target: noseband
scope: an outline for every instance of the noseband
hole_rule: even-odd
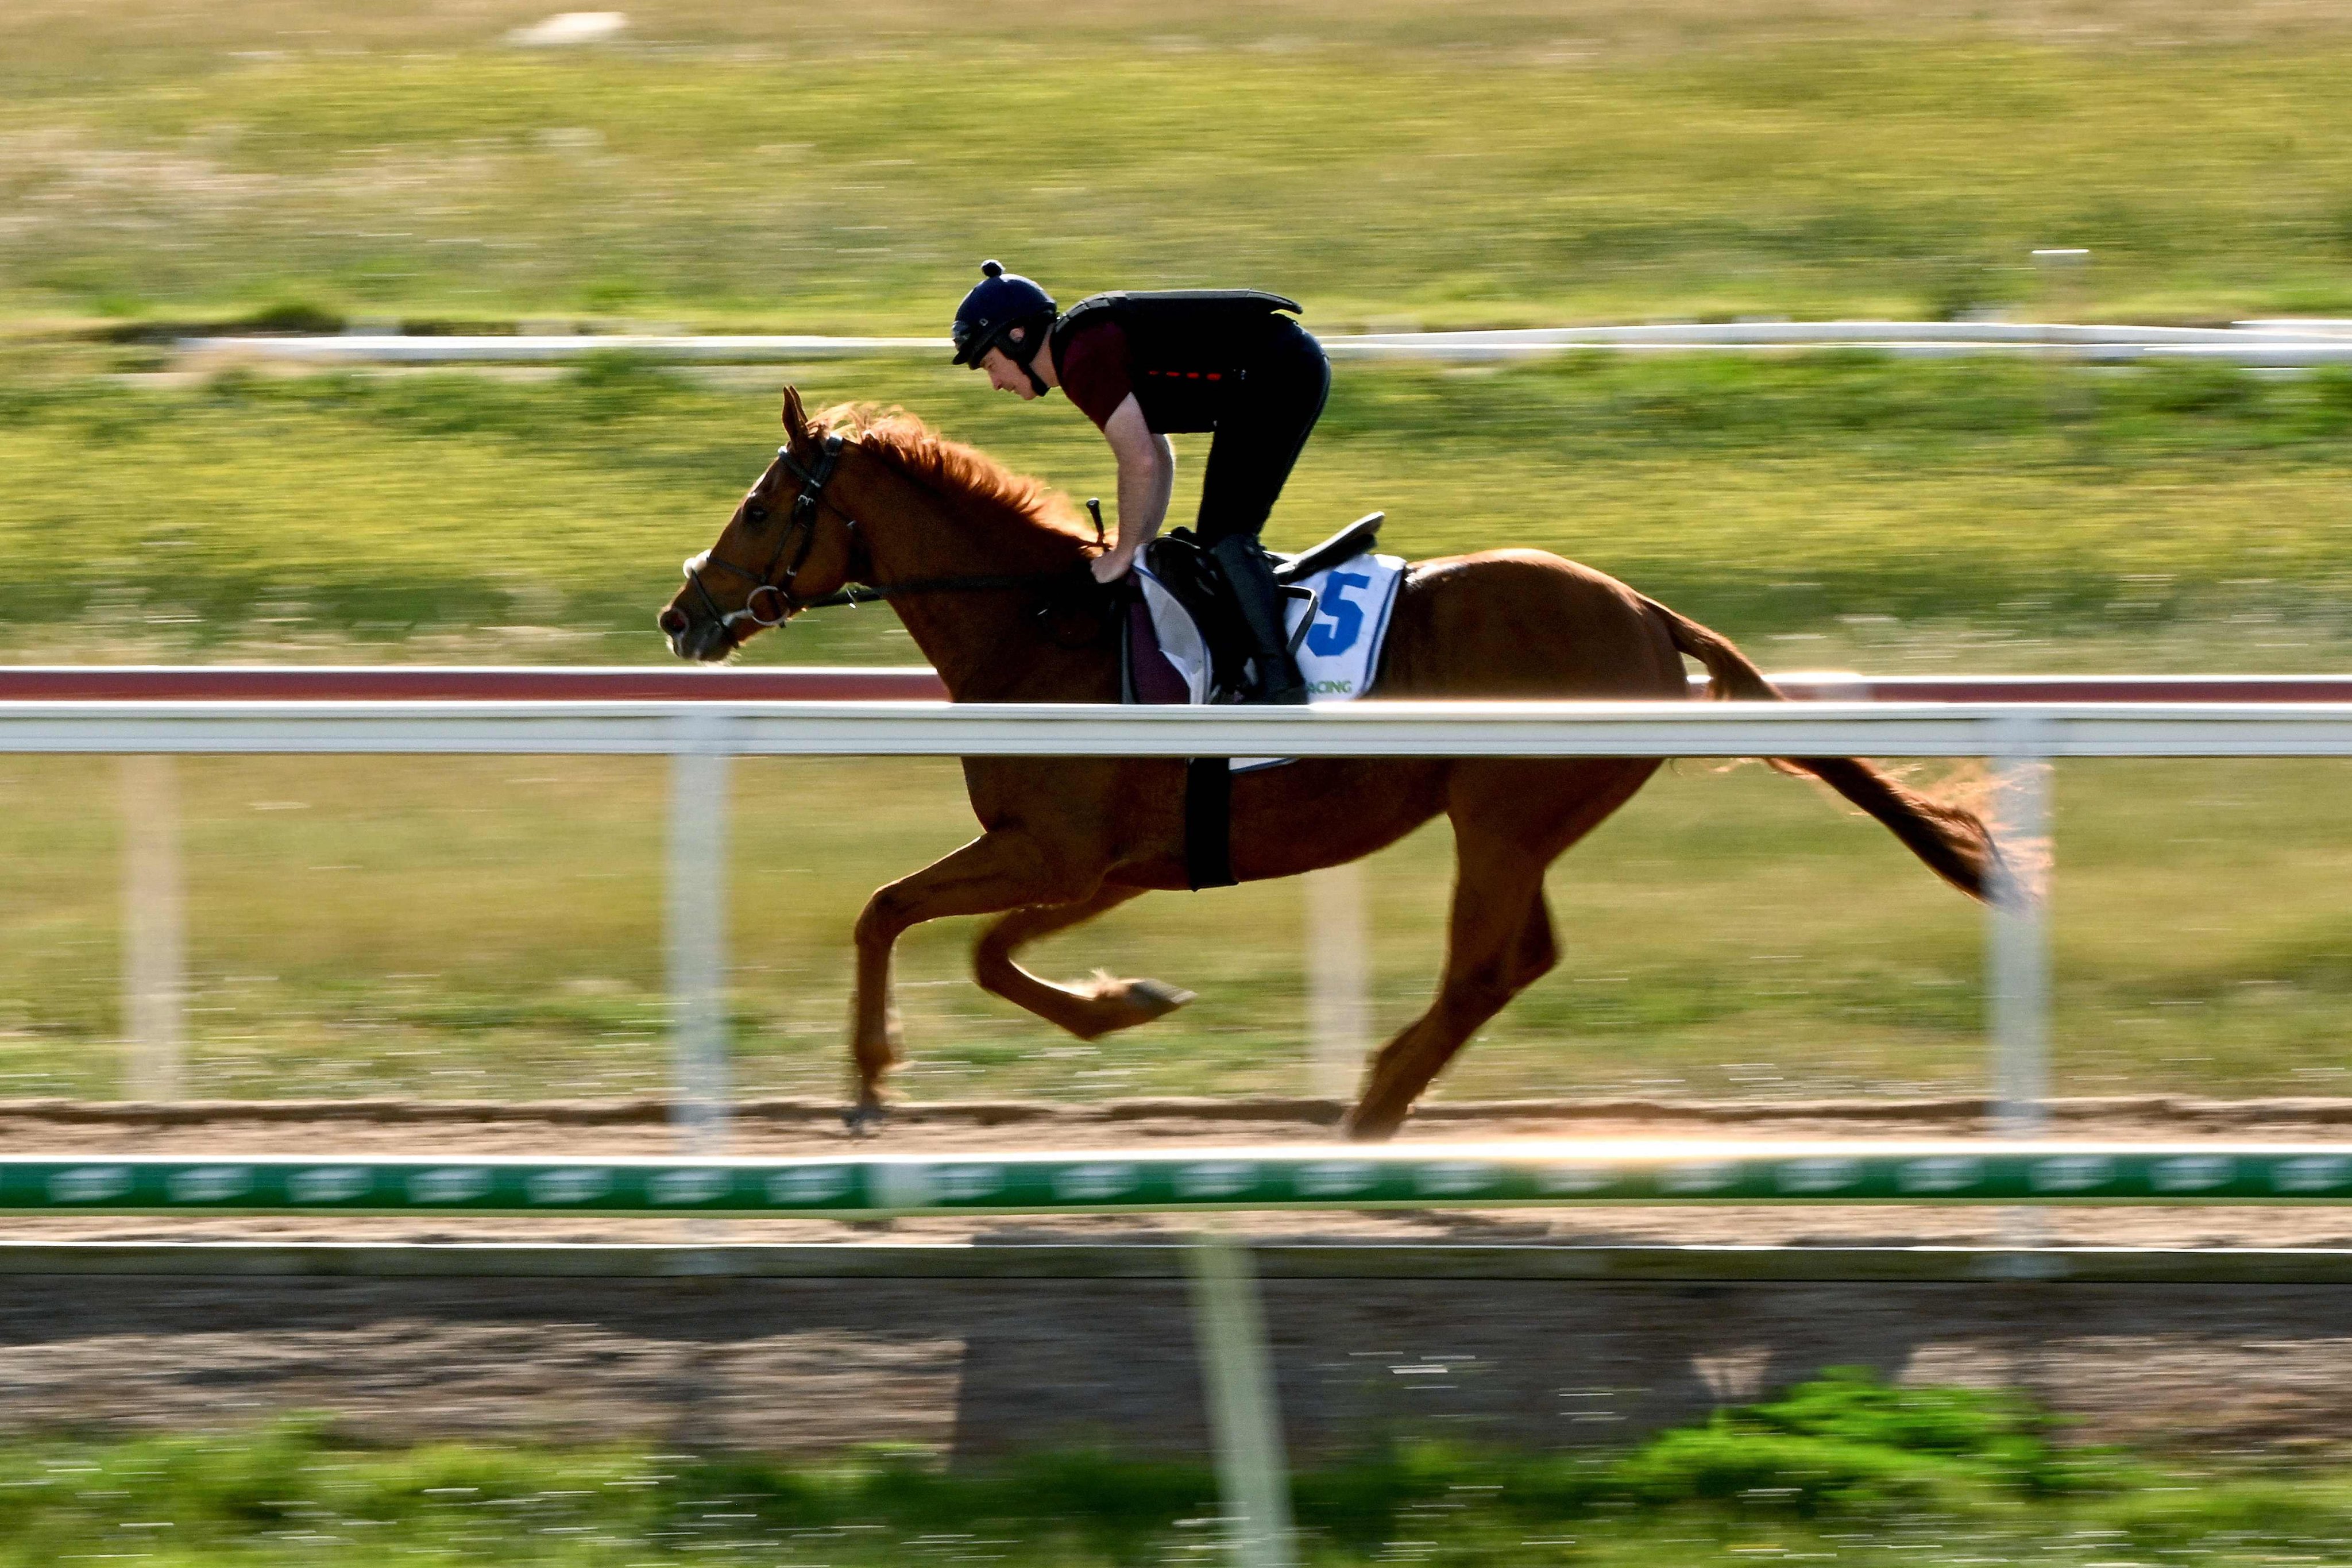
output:
[[[763,627],[777,626],[799,610],[827,602],[829,597],[803,601],[790,592],[799,571],[804,566],[816,541],[815,523],[825,489],[835,474],[845,442],[839,434],[830,434],[824,438],[819,458],[813,468],[803,468],[787,447],[779,447],[776,461],[801,483],[779,540],[776,552],[764,571],[758,573],[705,553],[686,563],[685,575],[708,615],[728,628],[745,618]],[[702,569],[719,567],[752,583],[744,608],[730,612],[721,611],[700,577]],[[758,503],[764,511],[764,479],[746,500],[747,509]]]

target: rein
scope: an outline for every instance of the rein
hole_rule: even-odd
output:
[[[834,607],[885,601],[892,598],[926,593],[1002,590],[1027,586],[1056,579],[1065,574],[1057,572],[1009,574],[980,574],[911,580],[883,585],[855,584],[817,598],[793,601],[798,609]]]
[[[800,611],[886,601],[897,597],[930,593],[995,591],[1032,586],[1061,578],[1065,572],[961,575],[912,580],[886,584],[853,584],[823,595],[801,599],[790,588],[815,543],[815,522],[845,443],[839,434],[829,434],[814,469],[803,468],[788,446],[778,448],[777,462],[801,482],[776,552],[765,570],[758,574],[705,552],[686,563],[685,575],[709,614],[725,626],[746,618],[763,627],[776,626]],[[722,613],[701,579],[700,571],[716,566],[750,580],[754,584],[742,609]],[[1098,547],[1103,542],[1103,523],[1098,505],[1090,502]],[[842,511],[843,521],[854,542],[860,537],[857,521]],[[797,533],[801,543],[789,567],[782,564]],[[763,605],[762,595],[773,596]]]

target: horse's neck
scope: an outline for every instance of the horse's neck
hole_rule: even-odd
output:
[[[1013,587],[912,593],[889,602],[956,701],[1116,700],[1100,688],[1116,684],[1115,668],[1102,648],[1064,649],[1052,643],[1036,621],[1037,592]],[[973,519],[979,508],[960,506],[956,498],[938,496],[898,475],[875,492],[874,504],[857,514],[877,585],[962,577],[1008,576],[1073,569],[1081,556],[1076,539],[1039,529],[994,539]]]

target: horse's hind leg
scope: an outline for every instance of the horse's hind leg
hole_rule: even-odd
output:
[[[1475,1031],[1557,963],[1557,947],[1542,881],[1550,862],[1633,795],[1658,764],[1649,760],[1570,765],[1465,764],[1449,809],[1456,830],[1457,871],[1444,970],[1432,1007],[1374,1056],[1360,1101],[1346,1119],[1347,1135],[1362,1140],[1387,1138],[1402,1123],[1416,1100]]]
[[[1060,905],[1038,906],[1014,910],[991,923],[974,943],[974,975],[981,986],[1087,1041],[1156,1019],[1192,1000],[1192,994],[1150,979],[1118,979],[1104,974],[1083,985],[1067,987],[1049,983],[1020,966],[1013,956],[1024,945],[1100,915],[1138,897],[1143,889],[1104,887],[1088,899]]]
[[[1400,1126],[1422,1092],[1474,1032],[1536,977],[1520,960],[1530,922],[1538,922],[1548,938],[1549,926],[1541,891],[1545,864],[1497,847],[1495,853],[1462,852],[1450,924],[1447,960],[1437,995],[1428,1009],[1373,1058],[1360,1099],[1346,1119],[1346,1134],[1357,1140],[1387,1138]]]

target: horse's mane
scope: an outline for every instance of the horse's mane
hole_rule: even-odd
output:
[[[1081,523],[1068,500],[1036,479],[1017,474],[980,450],[939,435],[916,416],[901,407],[851,402],[817,411],[813,422],[819,434],[838,434],[881,452],[918,482],[972,500],[1041,531],[1090,540],[1092,528]]]

